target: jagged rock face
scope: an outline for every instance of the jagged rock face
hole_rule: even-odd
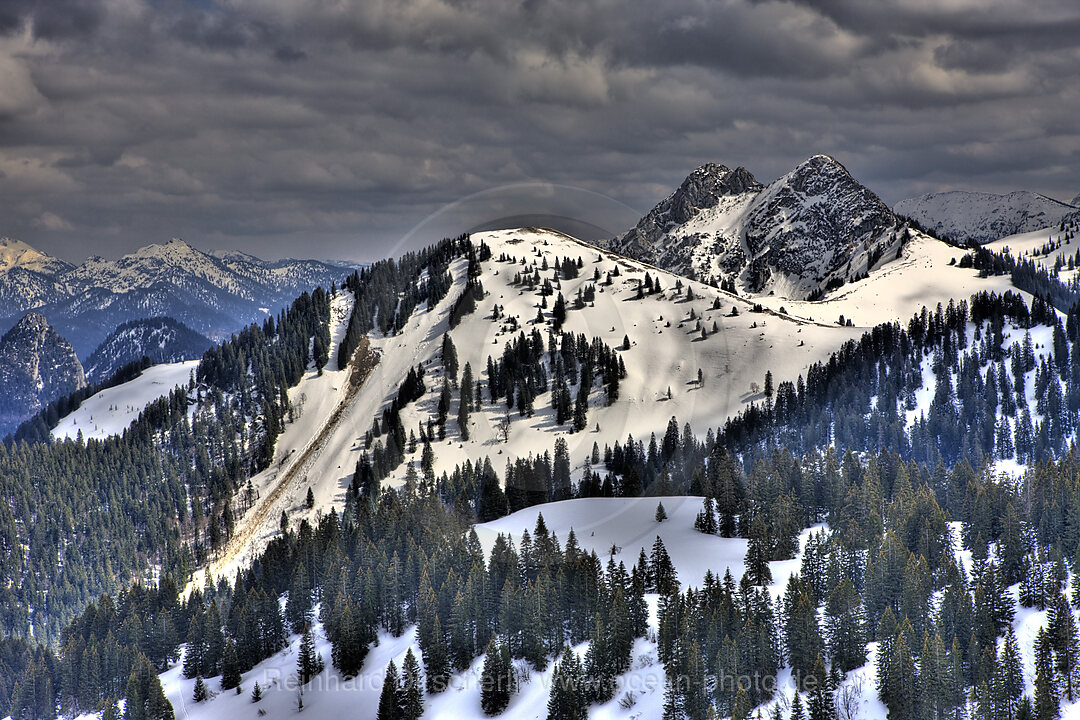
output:
[[[958,242],[972,240],[980,243],[989,242],[1012,235],[1058,226],[1063,218],[1076,211],[1076,199],[1069,205],[1037,193],[1018,191],[1002,195],[978,192],[952,191],[940,193],[931,193],[898,202],[894,207],[897,213],[911,218],[936,235]]]
[[[1071,205],[1080,208],[1080,194],[1078,194],[1068,203]]]
[[[611,248],[663,268],[702,279],[731,282],[749,292],[773,291],[800,299],[863,274],[876,263],[894,256],[900,242],[900,221],[876,195],[854,180],[842,165],[830,157],[818,154],[766,187],[757,182],[743,167],[732,171],[722,165],[708,164],[693,172],[674,194],[657,205],[634,229],[612,241]]]
[[[212,344],[210,340],[168,316],[126,322],[116,328],[89,357],[85,365],[88,381],[95,382],[107,380],[120,368],[145,356],[154,364],[169,363],[198,359]]]
[[[746,242],[755,266],[781,273],[794,288],[805,289],[822,286],[833,278],[850,279],[854,272],[865,271],[868,263],[858,261],[861,255],[869,255],[872,265],[888,247],[896,243],[895,237],[889,235],[898,225],[896,217],[876,195],[856,181],[841,164],[828,156],[817,155],[768,187],[759,197],[748,215],[744,230]],[[760,292],[765,286],[764,280],[751,278],[750,289]]]
[[[148,246],[113,261],[92,257],[76,268],[15,241],[0,242],[0,330],[12,326],[29,308],[46,315],[84,358],[118,325],[128,320],[169,315],[211,338],[222,338],[249,323],[260,322],[303,292],[344,278],[352,268],[307,260],[266,261],[237,252],[203,252],[176,238],[168,243]]]
[[[41,314],[31,313],[24,317],[0,339],[0,385],[3,389],[0,399],[0,437],[14,430],[22,422],[53,400],[87,385],[83,369],[72,346],[53,329]]]
[[[694,274],[693,256],[701,243],[709,243],[713,254],[729,263],[738,263],[744,259],[740,242],[718,233],[713,238],[706,228],[711,217],[739,211],[764,188],[745,168],[730,169],[721,164],[706,164],[695,170],[669,197],[662,201],[630,231],[612,241],[611,248],[630,256],[684,274]]]

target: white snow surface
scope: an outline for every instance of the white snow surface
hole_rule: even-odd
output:
[[[198,360],[157,365],[144,370],[140,376],[127,382],[101,391],[83,401],[78,409],[61,419],[51,435],[57,439],[75,439],[81,430],[84,439],[104,439],[112,435],[122,434],[146,407],[150,403],[168,394],[179,385],[186,386],[198,365]]]

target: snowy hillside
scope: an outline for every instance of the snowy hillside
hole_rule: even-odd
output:
[[[595,550],[606,565],[609,557],[632,566],[642,548],[647,554],[657,536],[667,548],[681,583],[689,587],[700,586],[707,570],[720,577],[729,569],[736,584],[742,577],[746,540],[703,535],[692,527],[703,498],[681,497],[584,499],[544,504],[475,527],[486,554],[490,552],[497,535],[509,535],[520,545],[524,531],[533,532],[541,515],[548,530],[564,543],[572,532],[585,552]],[[217,692],[207,701],[194,702],[195,680],[181,676],[182,660],[160,676],[163,687],[178,717],[205,720],[242,716],[293,716],[301,710],[322,717],[347,716],[375,720],[387,663],[393,662],[400,668],[408,651],[421,656],[415,625],[398,637],[382,631],[356,678],[344,679],[329,663],[331,647],[321,623],[314,624],[317,651],[328,666],[304,687],[296,679],[300,636],[291,636],[288,647],[244,673],[239,691]],[[663,714],[666,676],[658,657],[657,594],[646,595],[650,610],[648,636],[634,642],[631,669],[617,678],[617,690],[612,701],[590,707],[587,716],[593,720],[628,720],[658,718]],[[465,671],[454,675],[446,692],[425,695],[423,719],[448,720],[483,716],[480,700],[482,654]],[[844,674],[836,694],[844,699],[848,719],[884,720],[888,712],[878,697],[875,665],[879,643],[869,642],[866,664]],[[547,703],[553,678],[553,666],[538,672],[521,660],[514,663],[524,682],[500,717],[510,720],[544,720],[547,716]],[[1029,650],[1021,654],[1021,669],[1026,692],[1033,693],[1035,661],[1030,649],[1039,630],[1048,624],[1048,612],[1019,605],[1016,585],[1007,590],[1015,615],[1012,626],[1021,647]],[[799,571],[810,534],[829,532],[822,525],[804,530],[799,537],[799,552],[790,560],[768,563],[774,580],[767,591],[778,604],[791,575]],[[758,709],[765,718],[778,707],[786,718],[794,692],[790,667],[783,668],[776,678],[777,696]],[[956,560],[969,571],[973,562],[970,551],[960,549],[960,523],[950,525]],[[1063,718],[1080,718],[1080,702],[1063,704]],[[658,503],[663,503],[668,518],[660,523],[653,517]],[[582,643],[572,649],[583,659],[590,643]],[[257,682],[262,698],[254,703],[250,694]],[[623,698],[633,696],[634,704],[626,708]]]
[[[551,451],[555,438],[566,439],[575,477],[583,473],[595,442],[601,448],[632,435],[646,442],[652,433],[661,434],[672,416],[702,437],[753,402],[763,402],[763,375],[770,370],[776,382],[796,379],[810,364],[827,359],[842,343],[885,321],[905,322],[923,308],[967,298],[974,292],[1014,290],[1005,276],[981,278],[976,270],[958,267],[964,251],[915,232],[898,260],[820,301],[796,301],[773,297],[756,298],[765,312],[753,312],[755,303],[593,247],[553,231],[523,229],[477,234],[472,240],[489,244],[493,254],[481,277],[487,295],[452,333],[461,368],[469,362],[476,378],[485,383],[487,357],[500,358],[506,343],[532,328],[540,297],[512,283],[523,258],[532,266],[561,257],[583,258],[579,278],[562,281],[561,293],[571,301],[599,269],[602,278],[618,267],[612,286],[598,284],[594,301],[567,313],[566,329],[620,348],[625,337],[632,347],[618,353],[628,369],[617,402],[606,407],[600,389],[594,389],[586,432],[572,433],[556,424],[549,391],[536,398],[534,416],[523,419],[514,409],[507,442],[498,433],[504,410],[487,408],[471,415],[469,440],[464,440],[450,421],[446,439],[436,444],[434,472],[452,471],[459,463],[490,457],[500,475],[507,460]],[[320,375],[313,370],[289,394],[300,415],[279,438],[275,462],[252,480],[263,499],[242,521],[247,530],[213,566],[214,574],[232,574],[238,565],[254,556],[274,533],[281,511],[308,513],[302,502],[309,486],[315,497],[315,510],[341,506],[358,460],[365,450],[364,433],[395,396],[410,367],[424,366],[428,393],[401,411],[402,425],[409,430],[435,415],[442,381],[441,342],[448,328],[447,313],[464,286],[464,261],[450,265],[455,287],[434,311],[418,308],[400,335],[372,338],[371,347],[382,358],[353,398],[346,396],[347,372],[332,363]],[[663,290],[638,298],[637,286],[648,272]],[[393,486],[403,481],[408,462],[420,463],[419,449],[389,479]],[[347,313],[337,311],[332,331],[336,348]],[[693,287],[694,301],[685,299],[685,286]],[[501,308],[498,322],[491,317],[496,304]],[[704,385],[696,383],[700,368]]]
[[[188,385],[198,360],[157,365],[146,369],[136,378],[125,383],[103,390],[84,400],[78,409],[62,419],[52,432],[54,438],[74,439],[81,433],[85,439],[103,439],[112,435],[122,434],[148,404],[172,391],[175,387]]]
[[[858,277],[894,257],[904,238],[902,224],[875,194],[857,182],[839,162],[825,155],[815,155],[766,187],[760,184],[743,168],[731,170],[721,165],[706,165],[693,172],[674,193],[655,207],[635,228],[611,241],[612,249],[670,270],[758,294],[771,294],[799,298],[813,296]]]
[[[774,312],[753,312],[753,304],[701,283],[692,282],[551,231],[524,228],[473,235],[473,243],[487,242],[493,254],[480,276],[487,295],[452,333],[461,368],[468,362],[484,384],[487,358],[500,358],[507,343],[532,330],[541,297],[512,282],[526,261],[530,270],[564,257],[583,259],[579,277],[561,282],[561,291],[571,307],[579,289],[596,284],[595,300],[568,312],[565,329],[619,348],[627,338],[632,347],[618,353],[628,370],[614,405],[606,406],[601,388],[594,388],[586,432],[572,433],[556,424],[549,391],[536,398],[534,416],[522,418],[513,410],[508,442],[497,437],[505,406],[472,413],[468,441],[455,430],[437,445],[435,472],[450,471],[461,462],[489,456],[499,470],[508,459],[549,452],[557,436],[565,439],[577,474],[594,446],[661,432],[673,415],[702,435],[751,403],[765,399],[761,387],[767,369],[778,379],[794,379],[812,363],[824,360],[844,342],[862,333],[861,329],[794,318]],[[449,330],[447,315],[465,285],[465,263],[459,260],[451,265],[455,287],[433,311],[418,307],[400,335],[372,338],[371,347],[382,358],[354,397],[343,407],[347,371],[328,366],[321,376],[313,371],[289,394],[301,415],[279,438],[275,463],[252,481],[263,498],[275,497],[272,509],[261,503],[247,517],[260,517],[259,543],[240,543],[213,567],[214,574],[233,571],[240,556],[249,557],[274,533],[281,510],[299,511],[309,485],[314,492],[316,509],[343,506],[345,490],[364,449],[364,433],[392,400],[410,368],[423,365],[428,393],[401,412],[404,428],[415,428],[434,414],[442,382],[441,349],[443,334]],[[638,298],[638,286],[647,275],[658,281],[662,291]],[[594,281],[594,272],[603,277],[619,268],[610,286]],[[401,483],[406,467],[402,466],[390,482]],[[339,339],[344,328],[335,321],[332,336]],[[406,459],[419,463],[419,450]],[[492,319],[495,305],[500,306],[499,319]],[[686,287],[692,288],[693,299],[686,300]]]
[[[949,577],[958,570],[940,559],[949,556],[947,537],[964,569],[972,569],[973,550],[980,541],[969,537],[961,551],[959,517],[970,502],[950,488],[962,487],[970,497],[977,486],[995,487],[1007,502],[1021,463],[1020,417],[1048,438],[1063,433],[1050,406],[1073,394],[1067,381],[1047,369],[1065,356],[1053,325],[1059,315],[1044,303],[1039,306],[1026,296],[1033,313],[1030,317],[1017,299],[972,301],[972,315],[931,311],[925,328],[934,327],[934,344],[924,344],[914,321],[903,350],[866,366],[849,359],[852,374],[821,383],[860,403],[849,416],[839,401],[829,418],[807,417],[817,427],[840,426],[853,418],[861,424],[868,404],[870,423],[876,413],[898,418],[901,429],[926,433],[927,419],[953,427],[968,422],[976,401],[1003,393],[993,412],[980,411],[978,419],[991,438],[977,470],[950,467],[939,478],[932,465],[898,462],[887,451],[876,457],[874,448],[866,450],[865,466],[853,455],[828,461],[813,453],[799,459],[797,421],[792,421],[785,441],[795,457],[769,451],[773,459],[756,464],[752,472],[737,466],[732,445],[714,454],[695,456],[695,440],[679,440],[679,430],[701,437],[753,403],[766,403],[765,388],[804,375],[809,364],[829,357],[845,340],[862,335],[864,329],[892,320],[904,323],[923,306],[936,307],[981,291],[1002,292],[1011,288],[1008,274],[981,278],[963,251],[920,233],[912,233],[895,260],[818,301],[763,296],[757,303],[610,252],[599,250],[557,232],[525,228],[476,234],[462,253],[437,256],[415,274],[403,274],[404,289],[388,297],[404,306],[414,287],[427,289],[441,281],[448,290],[427,295],[429,301],[402,315],[392,334],[373,331],[358,344],[351,360],[342,367],[348,320],[374,306],[363,284],[340,289],[330,301],[329,363],[319,371],[312,359],[299,384],[289,390],[289,413],[269,467],[252,479],[243,503],[235,506],[230,537],[193,576],[187,590],[213,585],[212,580],[237,578],[237,587],[247,586],[248,602],[231,604],[233,614],[254,603],[252,582],[263,583],[278,575],[269,603],[281,600],[289,616],[289,600],[279,596],[287,586],[290,598],[303,596],[308,567],[317,567],[337,552],[306,551],[317,538],[334,538],[337,520],[326,513],[345,508],[342,533],[351,540],[340,546],[356,553],[355,563],[315,571],[326,575],[320,597],[329,609],[314,626],[316,648],[328,663],[302,691],[296,680],[300,638],[292,636],[285,650],[272,649],[244,668],[240,693],[227,692],[195,703],[195,679],[181,678],[182,660],[159,677],[179,716],[217,720],[225,715],[291,715],[302,708],[319,716],[337,713],[374,717],[384,674],[390,661],[400,666],[408,652],[436,664],[437,654],[420,652],[426,607],[443,612],[443,627],[452,627],[456,608],[491,608],[502,618],[500,603],[465,605],[453,600],[457,591],[470,598],[487,597],[477,579],[497,563],[474,573],[468,568],[484,567],[478,558],[500,546],[498,535],[509,535],[521,552],[523,575],[548,544],[526,540],[525,530],[537,539],[552,531],[565,546],[596,553],[599,564],[634,566],[643,551],[650,556],[642,573],[652,585],[637,584],[635,592],[651,593],[638,603],[639,629],[648,614],[648,632],[638,631],[614,697],[589,707],[588,717],[634,720],[661,716],[666,702],[664,667],[673,668],[671,636],[679,609],[650,590],[663,593],[656,547],[662,543],[662,559],[670,559],[683,588],[705,585],[707,572],[717,577],[730,570],[735,584],[745,573],[749,583],[764,586],[785,633],[783,662],[778,677],[781,693],[759,709],[765,718],[777,707],[786,718],[796,660],[788,629],[794,605],[777,601],[785,593],[814,594],[809,617],[829,627],[833,578],[850,579],[838,563],[849,562],[839,555],[821,555],[823,546],[810,533],[824,526],[802,527],[827,517],[836,522],[832,538],[854,544],[871,525],[886,523],[872,542],[866,567],[852,570],[865,580],[865,590],[851,590],[875,620],[882,618],[880,605],[871,610],[887,587],[904,595],[896,601],[909,618],[934,615],[949,603],[940,593],[971,591]],[[621,460],[598,461],[597,448],[627,443],[632,435],[644,447],[652,436],[660,441],[660,458],[673,431],[675,448],[653,482],[665,482],[664,472],[680,473],[679,488],[657,484],[648,486],[661,497],[591,497],[583,485],[578,498],[536,505],[505,516],[484,513],[488,488],[505,479],[504,513],[509,506],[510,470],[501,471],[509,461],[538,456],[565,442],[568,457],[564,477],[578,479],[596,472],[621,474],[618,490],[608,494],[636,494]],[[345,653],[342,634],[332,644],[328,636],[353,626],[341,619],[349,607],[345,590],[359,600],[382,603],[393,582],[369,593],[370,583],[383,582],[404,546],[411,580],[438,572],[439,599],[428,602],[435,590],[410,587],[410,597],[420,597],[419,624],[411,627],[412,615],[390,635],[391,624],[370,625],[379,640],[363,660],[358,677],[346,680],[329,663],[331,648]],[[877,631],[871,628],[858,644],[858,662],[843,666],[837,698],[845,702],[845,718],[886,718],[885,706],[877,693],[875,661],[890,651],[888,643],[869,642]],[[156,393],[148,375],[93,397],[56,434],[71,437],[90,428],[101,434],[120,431],[133,414],[104,426],[97,418],[124,405],[124,412],[133,413]],[[480,716],[480,678],[486,657],[477,654],[487,640],[479,642],[453,674],[450,691],[425,694],[427,719]],[[558,389],[566,372],[577,372],[577,360],[564,360],[564,353],[578,342],[574,336],[584,336],[583,344],[609,367],[613,356],[625,369],[613,398],[607,374],[579,372],[593,384],[581,388],[573,422],[557,419]],[[1032,651],[1035,635],[1049,621],[1046,610],[1018,606],[1020,589],[1014,564],[999,594],[1007,599],[1011,624],[1021,647],[1018,669],[1021,685],[1032,694],[1035,660]],[[724,510],[733,524],[736,513],[755,512],[756,494],[776,493],[769,519],[754,518],[737,532],[750,540],[702,533],[694,527],[703,503],[698,491],[720,500],[745,496],[745,510]],[[552,663],[515,661],[522,684],[502,716],[516,720],[547,718],[547,700],[556,676]],[[522,344],[529,335],[546,343],[535,362],[535,376],[543,379],[535,396],[527,395],[523,380],[518,379],[518,394],[508,407],[494,391],[507,363],[527,352]],[[1016,254],[1059,269],[1071,249],[1071,227],[1063,232],[1010,238]],[[402,437],[417,435],[431,443],[400,441],[398,457],[385,465],[383,487],[406,487],[400,495],[380,494],[380,475],[360,489],[358,460],[382,453],[402,427]],[[454,479],[473,472],[462,468],[468,463],[481,464],[488,457],[496,470],[492,484],[478,486]],[[978,608],[997,575],[981,566],[964,581],[983,588],[973,590]],[[409,518],[396,526],[406,534],[432,533],[443,521],[443,540],[420,546],[390,530],[398,518]],[[799,590],[799,581],[788,582],[795,572],[820,584],[827,574],[830,585],[819,590]],[[476,393],[475,407],[436,425],[435,416],[446,417],[448,406],[462,407]],[[927,529],[896,539],[891,527],[905,528],[905,521],[924,522]],[[982,549],[998,559],[1004,555],[1005,530]],[[434,476],[451,474],[417,488],[417,467]],[[539,615],[541,592],[523,585],[522,603],[535,599]],[[591,647],[577,634],[573,651],[583,659]],[[179,365],[159,383],[185,382]],[[715,598],[714,613],[723,603],[721,589],[712,584],[707,596]],[[932,578],[924,557],[938,558],[940,572]],[[1047,574],[1034,551],[1026,568]],[[857,373],[879,384],[872,398]],[[499,518],[475,525],[476,544],[467,530],[475,518]],[[245,579],[243,571],[268,547],[268,552]],[[708,634],[717,644],[726,634],[709,625]],[[249,623],[232,614],[226,622],[228,632],[240,634],[228,623]],[[401,399],[420,377],[424,390]],[[872,508],[862,514],[855,506],[869,497]],[[257,681],[263,696],[256,703],[250,695]],[[292,565],[292,574],[282,580],[284,558]],[[582,406],[588,419],[572,430]],[[707,457],[699,472],[691,477],[691,465]],[[838,662],[839,650],[829,646],[830,664]],[[774,407],[789,403],[778,388]],[[670,496],[664,488],[691,493],[685,497]],[[904,392],[887,383],[903,377]],[[314,536],[305,529],[304,521],[319,526]],[[901,628],[882,637],[893,640],[904,634]],[[550,572],[564,584],[571,574]],[[772,577],[754,580],[765,566]],[[730,457],[732,477],[721,475]],[[547,481],[557,488],[557,467]],[[989,639],[996,644],[1007,622]],[[1011,432],[1013,420],[1017,429],[1014,453]],[[705,660],[718,656],[715,648],[708,648]],[[755,534],[755,527],[765,528],[766,540]],[[807,409],[788,404],[795,416]],[[959,632],[968,633],[970,613],[962,626]],[[852,551],[860,557],[864,546],[852,545]],[[1066,713],[1080,712],[1075,705],[1066,704]],[[876,336],[888,345],[887,329]],[[950,316],[969,320],[952,326]],[[563,557],[557,546],[547,557]],[[686,624],[687,633],[706,632]],[[1054,533],[1057,529],[1039,527],[1039,533]],[[583,352],[582,366],[594,362]],[[202,673],[216,679],[217,668]],[[795,502],[806,514],[794,515]],[[773,555],[762,555],[771,541]],[[768,557],[792,558],[769,563]],[[172,661],[158,660],[159,670]],[[422,518],[433,514],[430,527]],[[544,560],[536,567],[552,569]],[[662,501],[667,517],[658,513]],[[218,680],[207,682],[216,691]],[[684,600],[691,607],[693,593]],[[491,587],[504,585],[501,577]],[[804,553],[811,563],[803,567]]]
[[[895,211],[920,223],[928,232],[959,242],[971,239],[979,243],[991,242],[1009,236],[1058,225],[1063,217],[1077,210],[1074,202],[1070,205],[1030,191],[1017,191],[1002,195],[977,192],[951,191],[940,193],[931,193],[898,202],[894,207]]]

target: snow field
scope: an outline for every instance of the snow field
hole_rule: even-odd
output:
[[[104,439],[110,436],[122,434],[150,403],[168,394],[177,386],[186,386],[198,365],[198,360],[157,365],[144,370],[139,377],[122,384],[101,391],[86,399],[77,410],[60,420],[52,435],[55,439],[75,439],[81,430],[84,439]]]

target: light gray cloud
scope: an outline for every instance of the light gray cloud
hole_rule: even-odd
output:
[[[90,253],[110,255],[179,234],[201,246],[228,246],[268,256],[313,255],[370,259],[401,248],[401,237],[415,244],[492,219],[525,214],[571,215],[598,227],[619,229],[666,194],[692,169],[707,160],[745,166],[765,181],[817,151],[834,154],[889,202],[925,190],[959,187],[997,191],[1026,187],[1065,199],[1080,191],[1080,93],[1073,68],[1080,66],[1080,11],[1071,0],[954,0],[933,4],[915,0],[671,0],[665,3],[561,0],[309,0],[62,0],[56,4],[13,0],[0,5],[0,231],[75,261]]]

